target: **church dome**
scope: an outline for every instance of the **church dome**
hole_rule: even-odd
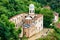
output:
[[[34,4],[30,4],[29,7],[29,9],[34,10]]]

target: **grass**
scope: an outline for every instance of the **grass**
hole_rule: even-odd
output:
[[[22,38],[22,40],[28,40],[28,38],[24,35]]]
[[[58,23],[60,23],[60,18],[59,16]]]

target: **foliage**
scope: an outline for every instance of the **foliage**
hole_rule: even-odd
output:
[[[1,40],[18,40],[18,34],[15,28],[15,24],[9,21],[7,17],[6,15],[5,17],[4,13],[2,16],[1,14],[0,21],[0,36]],[[20,31],[19,33],[21,33]]]
[[[29,4],[33,3],[35,5],[36,11],[35,9],[36,13],[43,13],[44,15],[44,26],[46,26],[46,27],[49,26],[52,21],[52,11],[44,8],[44,9],[41,8],[42,6],[40,3],[32,1],[32,0],[29,1],[27,0],[22,1],[24,0],[12,0],[14,1],[10,0],[4,0],[6,1],[0,0],[0,5],[1,3],[0,7],[1,7],[0,12],[0,16],[3,14],[5,14],[8,18],[12,18],[11,17],[21,13],[24,12],[28,12],[28,8]],[[42,1],[43,0],[41,0],[41,1]],[[50,20],[47,20],[48,19]],[[47,23],[48,22],[50,23]],[[47,24],[48,24],[49,25],[47,25]]]
[[[22,38],[22,40],[28,40],[28,38],[24,35]]]
[[[59,10],[60,6],[60,0],[0,0],[0,39],[5,40],[18,40],[18,36],[20,32],[21,34],[21,29],[19,30],[20,29],[16,30],[15,27],[14,23],[10,22],[8,19],[18,14],[25,12],[25,13],[29,11],[28,10],[29,4],[33,3],[35,6],[35,10],[36,8],[35,12],[39,14],[40,13],[42,13],[44,17],[44,21],[43,19],[44,23],[45,28],[46,27],[51,27],[49,26],[52,22],[53,17],[53,13],[52,9],[53,10],[59,13],[59,17],[60,15],[60,8]],[[47,5],[49,5],[51,8],[52,10],[47,9],[45,8],[41,8]],[[56,33],[57,35],[55,36],[59,35],[60,31],[59,33],[59,29],[55,29],[57,30]],[[3,34],[3,35],[2,36],[2,34]],[[45,39],[46,39],[46,38],[45,37]]]
[[[60,0],[32,0],[41,4],[42,4],[43,7],[47,5],[51,7],[51,9],[59,13],[59,17],[60,15]]]
[[[40,6],[41,8],[41,4],[33,2],[34,1],[23,0],[25,1],[21,0],[0,0],[0,9],[1,7],[0,12],[0,17],[3,13],[4,14],[9,18],[10,18],[15,15],[18,14],[25,12],[28,12],[28,8],[29,4],[33,3],[33,5],[34,3],[36,7]],[[37,5],[38,4],[40,5]]]
[[[52,23],[54,17],[53,12],[53,11],[46,8],[41,8],[40,13],[42,13],[44,18],[43,19],[44,26],[49,28],[51,23]]]

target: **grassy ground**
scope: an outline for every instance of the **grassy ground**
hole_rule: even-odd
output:
[[[24,37],[23,35],[22,40],[28,40],[28,39],[25,35]]]

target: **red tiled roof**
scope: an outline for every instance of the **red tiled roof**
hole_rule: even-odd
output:
[[[59,24],[58,22],[57,27],[60,28],[60,23]]]
[[[58,13],[54,12],[53,12],[55,16],[58,16]]]
[[[56,14],[55,12],[55,16],[58,16],[57,12]]]

